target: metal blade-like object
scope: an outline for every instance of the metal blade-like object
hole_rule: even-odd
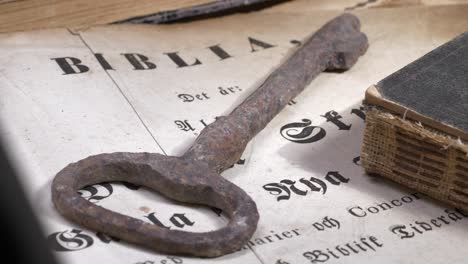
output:
[[[250,238],[256,229],[259,216],[255,202],[242,189],[221,177],[220,173],[238,161],[248,142],[267,125],[270,120],[284,108],[287,103],[297,95],[320,73],[325,70],[348,70],[368,48],[367,37],[361,32],[358,18],[350,14],[343,14],[330,21],[321,28],[299,48],[280,66],[243,102],[228,115],[219,118],[203,130],[188,151],[180,157],[168,156],[152,153],[121,153],[101,154],[89,157],[67,166],[57,174],[52,184],[52,199],[58,211],[67,218],[91,229],[164,253],[212,257],[224,255],[239,250]],[[82,198],[77,191],[85,186],[110,181],[124,181],[147,187],[177,201],[220,208],[231,218],[226,226],[214,231],[199,233],[171,230],[125,215],[100,207]]]

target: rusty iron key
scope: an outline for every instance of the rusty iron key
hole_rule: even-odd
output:
[[[193,145],[181,157],[167,156],[154,153],[125,153],[121,152],[91,156],[75,163],[70,164],[57,174],[52,184],[52,199],[58,211],[67,218],[88,228],[164,253],[212,257],[219,256],[239,250],[250,238],[256,229],[259,216],[255,202],[242,189],[225,179],[219,174],[239,160],[248,142],[321,72],[326,70],[343,71],[349,69],[367,49],[368,45],[367,37],[361,32],[358,18],[350,14],[343,14],[330,21],[321,28],[265,79],[257,89],[227,116],[221,117],[203,129]],[[77,191],[85,186],[110,181],[123,181],[147,187],[177,201],[219,208],[231,218],[226,226],[214,231],[198,233],[167,229],[150,223],[100,207],[81,197]]]

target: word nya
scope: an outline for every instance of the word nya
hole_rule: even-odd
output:
[[[305,196],[309,191],[314,192],[320,192],[324,195],[327,190],[327,183],[320,179],[313,177],[309,178],[311,179],[300,178],[298,185],[296,181],[286,179],[282,180],[278,183],[268,183],[262,187],[272,195],[277,196],[276,198],[278,202],[282,200],[289,200],[291,196],[291,193],[302,196]],[[349,179],[344,177],[337,171],[331,171],[326,174],[325,179],[327,182],[337,186],[343,183],[348,183]]]

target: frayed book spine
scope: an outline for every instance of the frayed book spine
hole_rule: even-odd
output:
[[[376,107],[370,106],[366,118],[366,125],[361,156],[362,163],[367,173],[377,174],[438,199],[463,210],[468,211],[468,146],[459,139],[430,128],[422,126],[420,122],[409,120]]]

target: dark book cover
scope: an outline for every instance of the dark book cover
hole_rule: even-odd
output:
[[[423,124],[468,141],[468,31],[434,50],[377,83],[374,88],[370,88],[366,94],[366,101],[371,104],[381,106],[391,112],[403,115],[407,118],[419,121]]]
[[[468,31],[434,50],[370,87],[366,92],[365,103],[368,107],[361,157],[366,172],[383,176],[464,210],[468,211],[468,47]]]

